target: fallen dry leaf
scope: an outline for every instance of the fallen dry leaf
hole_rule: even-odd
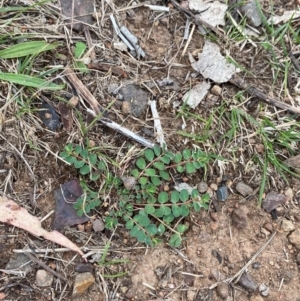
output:
[[[264,199],[262,203],[262,207],[268,212],[270,213],[271,211],[287,201],[287,197],[286,196],[282,194],[278,194],[277,192],[271,191],[271,192],[267,194],[265,199]]]
[[[49,232],[42,228],[41,223],[38,218],[33,216],[29,214],[27,210],[21,207],[16,203],[12,200],[5,197],[0,197],[0,221],[14,226],[25,230],[34,235],[39,237],[41,236],[48,240],[52,241],[78,253],[82,256],[84,255],[82,251],[73,243],[67,238],[59,232],[55,230],[51,232]]]
[[[194,70],[200,73],[204,78],[208,78],[212,80],[217,83],[223,83],[229,81],[232,77],[237,71],[234,65],[227,62],[225,58],[221,55],[219,46],[216,44],[206,40],[202,53],[198,53],[198,61],[195,61],[191,54],[189,54],[189,59]]]
[[[83,191],[77,180],[75,179],[61,185],[58,189],[54,190],[53,195],[56,202],[56,207],[55,216],[53,222],[53,229],[60,230],[67,226],[72,226],[85,223],[89,220],[88,216],[84,215],[80,217],[78,216],[76,211],[73,206],[77,199],[83,195]]]
[[[225,14],[227,10],[228,6],[225,4],[218,1],[210,2],[212,1],[194,0],[190,0],[189,3],[189,8],[194,11],[200,12],[201,19],[205,21],[212,26],[215,27],[219,25],[225,25]]]
[[[300,17],[300,11],[299,11],[293,10],[295,11],[284,11],[283,15],[279,16],[277,15],[273,16],[267,21],[269,24],[273,24],[276,25],[282,22],[285,23],[289,21],[291,19],[293,20]]]
[[[204,81],[196,85],[183,96],[183,101],[193,109],[197,107],[202,100],[207,94],[210,88],[210,83]]]

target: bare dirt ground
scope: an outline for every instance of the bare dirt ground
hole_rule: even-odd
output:
[[[208,152],[213,152],[229,161],[221,168],[216,159],[208,168],[207,175],[202,172],[182,179],[193,187],[204,181],[208,186],[207,190],[215,200],[216,190],[221,181],[222,175],[226,174],[229,196],[225,202],[211,203],[208,211],[204,210],[192,214],[186,219],[189,229],[181,246],[175,250],[163,242],[153,249],[136,242],[120,224],[115,231],[94,232],[91,221],[82,226],[65,228],[62,232],[78,246],[96,247],[103,250],[109,240],[110,244],[107,261],[129,259],[128,263],[105,265],[93,264],[93,272],[96,282],[79,297],[72,297],[76,265],[82,260],[72,252],[47,252],[37,258],[66,278],[67,282],[56,277],[49,286],[41,287],[36,284],[36,272],[42,267],[28,259],[29,271],[25,274],[8,272],[7,264],[15,254],[15,250],[57,248],[53,243],[35,237],[20,229],[4,224],[0,224],[0,273],[0,300],[82,300],[131,300],[156,301],[161,300],[218,301],[222,300],[253,301],[300,301],[299,251],[300,245],[300,234],[292,241],[289,236],[300,231],[300,179],[288,175],[287,183],[276,170],[269,166],[264,196],[271,191],[287,195],[287,202],[276,209],[279,218],[275,219],[258,205],[258,193],[262,180],[262,166],[254,162],[253,157],[262,155],[259,149],[262,142],[253,129],[242,121],[237,121],[242,133],[231,140],[230,145],[219,140],[232,126],[229,112],[236,106],[246,111],[254,118],[272,117],[278,122],[289,114],[270,106],[265,106],[254,97],[228,83],[221,84],[222,92],[217,96],[210,92],[195,110],[188,110],[195,115],[180,114],[183,94],[204,79],[200,76],[194,76],[187,52],[195,57],[202,49],[206,39],[195,30],[185,55],[181,56],[185,44],[182,38],[187,16],[172,5],[170,13],[159,16],[144,7],[134,8],[132,17],[123,8],[132,5],[132,1],[95,1],[95,10],[102,13],[98,20],[94,19],[90,29],[96,60],[114,65],[127,72],[127,78],[116,76],[111,70],[107,72],[91,70],[78,76],[103,107],[111,106],[107,115],[113,120],[155,143],[152,115],[148,108],[137,118],[126,112],[121,101],[107,91],[110,85],[126,86],[130,82],[144,89],[150,99],[156,99],[167,145],[170,150],[175,151],[197,146]],[[137,148],[143,149],[141,145],[96,122],[87,134],[83,133],[81,122],[88,124],[89,118],[82,105],[81,110],[83,121],[75,114],[72,129],[68,133],[61,127],[55,132],[45,129],[37,111],[41,103],[38,92],[32,99],[27,90],[22,94],[16,90],[21,87],[2,81],[0,87],[0,172],[1,196],[6,195],[28,210],[33,215],[42,218],[56,208],[52,191],[69,180],[80,177],[77,170],[59,161],[57,156],[68,142],[85,143],[86,137],[102,148],[105,154],[114,158],[124,150],[126,143],[136,144]],[[83,31],[76,32],[64,27],[61,15],[58,11],[59,4],[54,1],[51,5],[23,13],[11,23],[0,29],[3,35],[10,32],[35,33],[39,37],[62,43],[58,49],[38,58],[34,67],[58,65],[66,66],[71,64],[74,42],[78,40],[86,41]],[[219,43],[223,54],[227,53],[252,74],[242,72],[243,78],[261,89],[270,96],[288,102],[294,96],[292,89],[290,98],[282,92],[283,75],[274,78],[274,71],[270,62],[270,54],[265,48],[256,48],[248,42],[242,51],[238,42],[228,37],[224,26],[224,39]],[[114,49],[112,41],[119,41],[112,29],[109,14],[114,13],[117,20],[135,34],[147,55],[146,59],[137,60],[127,53]],[[238,277],[229,283],[213,286],[237,274],[248,262],[247,274],[250,278],[242,284]],[[244,197],[235,189],[238,182],[244,182],[254,190],[252,197]],[[215,108],[223,108],[223,114],[216,114],[209,129],[193,115],[207,120]],[[295,9],[297,3],[283,3],[279,2],[274,3],[274,13]],[[169,88],[158,87],[157,82],[167,77],[173,80],[179,88]],[[108,207],[102,206],[94,211],[92,219],[104,219]],[[27,1],[2,1],[0,7],[28,5]],[[15,71],[16,66],[1,60],[1,72]],[[207,138],[191,139],[178,134],[184,127],[185,132]],[[52,229],[53,214],[42,223],[45,229]],[[269,1],[260,1],[265,13],[270,13]],[[269,288],[268,293],[263,297],[258,287],[263,284]],[[58,96],[64,97],[73,90],[67,86]],[[275,149],[285,158],[290,157],[286,150]],[[298,77],[291,76],[289,86],[294,87]],[[239,212],[240,226],[233,218],[234,212]],[[299,154],[299,141],[294,144],[295,155]],[[253,257],[262,246],[266,246],[252,262]],[[57,98],[52,98],[53,105],[57,108]],[[294,121],[299,123],[299,117],[293,115]],[[125,276],[111,276],[125,272]],[[243,93],[242,101],[236,96]],[[161,1],[155,1],[157,5],[162,5]],[[63,55],[58,58],[55,52]],[[19,95],[11,102],[15,94]],[[57,78],[62,76],[62,69]]]

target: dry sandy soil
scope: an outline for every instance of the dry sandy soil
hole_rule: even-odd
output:
[[[252,161],[254,153],[260,156],[259,148],[262,142],[251,127],[245,129],[244,122],[240,123],[242,135],[231,140],[231,146],[225,143],[217,147],[213,146],[231,125],[226,115],[235,105],[246,111],[254,118],[270,117],[280,120],[289,114],[270,106],[262,109],[263,104],[245,92],[241,104],[236,97],[241,91],[229,83],[221,84],[221,93],[217,96],[210,92],[198,107],[189,111],[207,121],[213,109],[224,107],[224,114],[216,116],[212,127],[206,132],[205,124],[190,115],[178,115],[184,93],[203,79],[195,75],[188,58],[188,52],[196,56],[206,42],[196,29],[185,55],[181,56],[186,41],[182,39],[186,18],[185,14],[170,4],[171,12],[160,17],[142,6],[132,9],[135,15],[131,16],[123,9],[133,1],[95,1],[97,11],[102,12],[99,20],[92,19],[91,34],[96,60],[114,65],[127,72],[127,79],[108,72],[93,70],[84,75],[78,75],[103,107],[107,107],[113,101],[108,114],[111,119],[152,141],[153,125],[152,115],[148,108],[137,118],[128,113],[121,102],[108,92],[109,86],[115,84],[124,86],[132,82],[144,89],[150,99],[156,99],[166,141],[170,150],[177,151],[189,147],[199,146],[205,151],[212,151],[229,160],[221,169],[216,160],[210,165],[206,177],[202,172],[182,179],[192,186],[204,181],[212,198],[216,199],[216,188],[223,174],[227,174],[229,197],[225,202],[211,203],[208,211],[204,210],[190,215],[185,221],[190,227],[180,248],[174,249],[163,243],[152,249],[136,242],[121,225],[114,231],[94,232],[90,221],[82,226],[66,228],[63,233],[77,245],[103,248],[110,241],[110,249],[106,260],[130,260],[125,264],[109,265],[105,267],[94,264],[93,273],[97,281],[81,296],[72,298],[72,288],[76,273],[75,266],[82,260],[72,252],[60,253],[47,253],[39,259],[45,264],[66,277],[69,283],[55,277],[51,286],[39,287],[35,281],[37,270],[41,268],[37,263],[28,263],[32,267],[25,277],[7,273],[7,264],[17,249],[57,247],[49,242],[30,235],[24,231],[5,224],[0,224],[0,267],[3,271],[0,278],[0,300],[82,300],[130,300],[157,301],[162,300],[215,301],[226,300],[247,301],[300,301],[299,251],[296,242],[291,243],[290,235],[300,230],[300,181],[295,177],[287,176],[287,182],[270,166],[264,196],[272,190],[286,195],[288,201],[277,209],[277,220],[258,205],[258,192],[262,179],[262,167]],[[16,86],[1,82],[0,113],[0,167],[1,195],[6,195],[28,210],[33,215],[42,218],[56,208],[52,191],[72,178],[79,178],[78,171],[62,163],[55,157],[68,142],[84,143],[85,139],[77,114],[69,133],[61,127],[55,132],[45,129],[36,110],[41,102],[38,96],[25,105],[23,100],[7,104],[8,100],[16,91]],[[83,32],[68,31],[62,25],[62,19],[57,10],[59,4],[54,1],[52,5],[20,14],[23,19],[16,18],[3,33],[13,30],[24,33],[35,33],[39,36],[49,36],[50,41],[57,39],[63,44],[56,51],[62,55],[59,59],[52,53],[42,56],[36,63],[35,69],[45,65],[68,65],[72,59],[70,52],[76,40],[86,41]],[[262,89],[269,96],[288,102],[289,98],[281,92],[282,74],[274,81],[269,51],[254,47],[249,42],[241,51],[239,43],[224,33],[224,40],[218,40],[223,54],[228,53],[242,66],[253,73],[243,76],[247,81]],[[112,41],[119,41],[113,32],[109,16],[113,12],[120,23],[127,26],[137,37],[147,55],[146,59],[137,60],[125,53],[114,49]],[[96,122],[86,136],[96,144],[103,148],[103,152],[112,157],[123,151],[125,144],[135,142]],[[235,189],[238,182],[244,182],[255,191],[249,199],[244,197]],[[238,281],[240,276],[228,281],[248,264],[246,271],[251,279],[243,285]],[[157,86],[157,82],[167,77],[172,78],[178,87],[168,89]],[[274,7],[276,13],[296,8],[296,3],[282,3],[278,1]],[[206,134],[206,140],[193,140],[178,134],[185,124],[184,132],[192,134]],[[93,212],[93,219],[103,219],[107,208],[102,207]],[[42,223],[44,228],[51,230],[53,214]],[[12,1],[7,5],[4,0],[0,6],[24,5],[25,1]],[[263,284],[269,288],[267,295],[262,297],[258,287]],[[260,1],[265,13],[270,13],[268,1]],[[113,275],[127,271],[125,276],[106,278],[102,275]],[[1,71],[9,72],[9,65],[1,61]],[[237,211],[242,225],[237,225],[233,216]],[[84,124],[89,122],[86,112],[82,110]],[[297,77],[291,76],[291,87],[297,81]],[[213,288],[215,284],[226,279],[226,283]],[[293,146],[299,154],[299,141]],[[256,253],[264,246],[262,252],[253,260]],[[299,123],[299,117],[294,117],[294,121]],[[56,108],[57,102],[54,98],[53,103]],[[137,148],[144,148],[136,142]],[[224,124],[219,122],[223,116]],[[245,139],[240,137],[250,135]]]

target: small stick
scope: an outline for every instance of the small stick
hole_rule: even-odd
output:
[[[96,54],[93,48],[94,48],[90,33],[89,28],[86,26],[85,25],[84,32],[85,36],[89,50],[90,54],[89,55],[91,59],[91,60],[95,60],[96,58]]]
[[[149,101],[153,119],[154,121],[154,125],[156,132],[157,136],[157,140],[159,143],[161,147],[165,147],[163,146],[166,145],[164,138],[162,126],[160,121],[156,106],[156,102],[155,100],[153,101]]]
[[[294,66],[297,71],[300,71],[300,66],[297,60],[292,51],[290,51],[289,56]]]
[[[58,273],[49,267],[44,263],[40,260],[35,257],[29,253],[26,252],[25,255],[27,256],[33,261],[42,267],[46,270],[51,273],[55,276],[66,282],[68,282],[68,279],[66,278],[62,275]]]
[[[241,78],[237,76],[234,76],[228,81],[232,84],[236,86],[241,89],[248,91],[248,92],[264,101],[266,103],[282,109],[290,111],[292,113],[300,115],[300,109],[292,106],[271,98],[258,89],[252,86],[246,84]]]
[[[182,57],[184,56],[189,45],[191,41],[195,28],[195,24],[193,24],[191,31],[189,35],[189,37],[183,51],[181,55]]]
[[[95,116],[101,114],[101,109],[103,110],[98,102],[92,94],[80,80],[76,75],[72,69],[67,66],[64,73],[73,86],[76,90],[78,94],[84,98],[91,106],[92,110],[87,110]],[[153,143],[134,133],[128,129],[114,122],[107,118],[102,117],[98,120],[104,124],[108,127],[118,131],[124,135],[136,141],[149,148],[155,148]]]

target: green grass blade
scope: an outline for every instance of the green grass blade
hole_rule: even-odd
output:
[[[38,78],[26,75],[19,74],[5,73],[1,73],[0,71],[0,80],[2,80],[17,84],[24,86],[37,88],[45,90],[50,90],[54,91],[63,89],[65,85],[58,85],[54,83],[52,83],[43,79]]]
[[[0,57],[4,59],[16,58],[23,57],[29,55],[36,55],[42,52],[50,50],[57,48],[60,44],[58,43],[49,44],[49,43],[42,41],[29,41],[31,42],[26,42],[12,46],[2,50],[0,50]]]

